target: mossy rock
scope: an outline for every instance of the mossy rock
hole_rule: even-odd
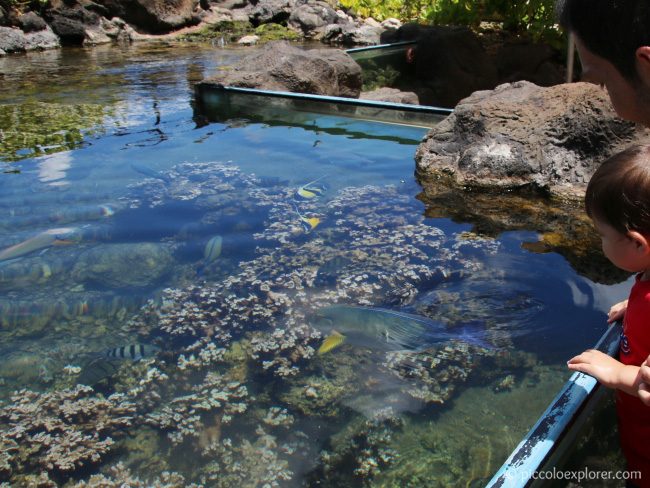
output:
[[[213,24],[207,25],[195,32],[189,33],[178,37],[178,40],[183,41],[197,42],[206,41],[223,38],[224,42],[230,43],[235,42],[240,38],[246,35],[253,34],[255,29],[248,21],[223,21]]]
[[[73,278],[79,282],[88,282],[111,288],[140,288],[156,285],[161,278],[169,273],[174,262],[170,250],[164,245],[153,243],[136,243],[132,244],[114,244],[98,246],[82,253],[74,267],[72,273]]]
[[[296,32],[287,27],[277,24],[262,24],[255,29],[254,34],[260,37],[259,43],[263,43],[276,40],[281,40],[294,41],[299,40],[301,36]]]
[[[195,32],[179,36],[178,40],[193,42],[209,41],[222,39],[226,43],[235,43],[241,38],[248,35],[256,35],[260,38],[258,43],[264,43],[276,40],[282,40],[295,41],[301,38],[299,34],[289,28],[279,24],[263,24],[255,28],[249,22],[241,21],[224,21],[214,24],[210,24]]]

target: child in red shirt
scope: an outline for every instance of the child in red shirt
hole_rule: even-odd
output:
[[[650,146],[634,146],[608,159],[595,173],[589,183],[585,198],[586,211],[601,237],[603,252],[612,263],[621,269],[638,273],[628,299],[613,306],[610,310],[607,320],[610,324],[622,318],[623,323],[618,360],[596,350],[588,350],[568,361],[569,369],[590,374],[607,387],[616,389],[616,400],[621,446],[627,460],[629,471],[641,471],[641,479],[633,479],[634,486],[650,487],[650,409],[640,401],[638,391],[641,381],[640,368],[650,353]]]

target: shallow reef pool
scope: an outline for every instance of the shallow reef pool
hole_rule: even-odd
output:
[[[229,65],[246,51],[205,45],[163,43],[53,51],[0,58],[0,402],[0,480],[15,486],[116,486],[301,487],[483,486],[567,380],[566,359],[595,343],[605,328],[605,309],[626,294],[628,284],[601,286],[577,274],[561,255],[530,253],[521,244],[537,240],[535,230],[504,233],[495,238],[474,233],[471,224],[444,218],[425,218],[414,173],[414,152],[427,128],[354,118],[343,113],[301,113],[275,124],[255,116],[217,117],[194,100],[192,84]]]

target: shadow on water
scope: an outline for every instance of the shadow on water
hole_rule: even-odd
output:
[[[533,253],[558,253],[566,258],[578,273],[598,283],[613,284],[624,280],[630,275],[614,266],[602,254],[598,235],[585,213],[581,199],[565,200],[541,196],[532,191],[496,193],[490,190],[459,187],[451,182],[422,178],[418,179],[424,190],[417,198],[425,204],[425,215],[432,218],[441,217],[449,217],[458,222],[471,223],[474,231],[484,235],[497,236],[505,231],[522,230],[535,231],[539,233],[538,237],[522,243],[522,247]]]

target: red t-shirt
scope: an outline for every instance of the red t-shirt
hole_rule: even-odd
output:
[[[641,471],[642,476],[641,480],[633,480],[634,484],[641,487],[650,487],[650,408],[642,403],[638,398],[617,390],[617,408],[621,446],[628,463],[628,471]],[[639,273],[631,290],[624,318],[623,328],[619,350],[619,359],[623,364],[639,366],[645,361],[650,354],[650,281],[641,281]]]

